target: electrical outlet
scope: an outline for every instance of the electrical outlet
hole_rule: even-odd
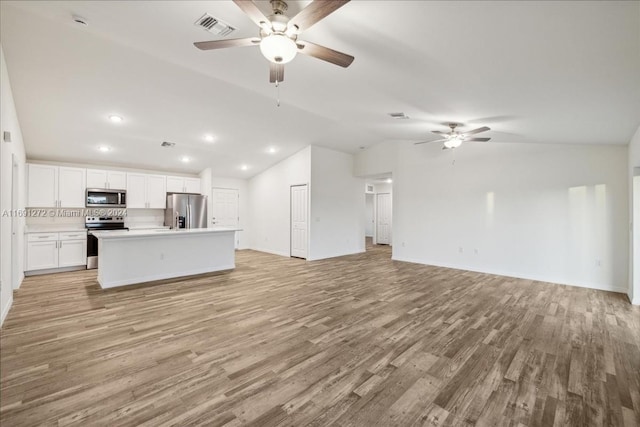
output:
[[[459,253],[463,253],[464,251],[463,252],[463,247],[459,247],[458,250]]]
[[[402,247],[405,247],[405,242],[402,242],[401,246],[402,244]]]
[[[595,263],[597,267],[601,267],[601,263],[602,264],[600,259],[596,259]]]
[[[478,248],[475,248],[474,251],[475,255],[478,255],[479,253],[479,252]]]

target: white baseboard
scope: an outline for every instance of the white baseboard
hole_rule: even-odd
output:
[[[468,271],[495,275],[530,280],[545,282],[563,285],[600,290],[626,294],[629,290],[624,287],[617,287],[604,285],[599,283],[587,282],[581,283],[567,282],[557,278],[540,275],[532,275],[515,272],[495,270],[481,270],[474,268],[470,268],[467,266],[450,264],[444,263],[430,262],[413,258],[397,257],[393,256],[392,260],[442,267]]]
[[[5,319],[8,314],[13,302],[13,296],[12,293],[6,305],[6,306],[2,311],[1,315],[0,316],[0,325],[1,327]]]
[[[324,256],[310,258],[306,259],[309,261],[313,261],[322,260],[340,257],[345,256],[359,254],[367,252],[364,250],[357,250],[357,251],[339,254]]]
[[[260,248],[249,248],[249,249],[257,251],[281,256],[286,257],[290,257],[290,254],[288,253],[266,249]]]
[[[48,274],[57,273],[69,272],[73,271],[86,270],[86,265],[80,265],[82,266],[65,267],[61,268],[57,268],[37,270],[26,271],[24,276],[32,276]]]
[[[640,296],[638,296],[632,299],[630,297],[631,304],[636,305],[640,305]]]

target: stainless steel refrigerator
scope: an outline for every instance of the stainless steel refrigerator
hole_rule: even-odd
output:
[[[185,229],[194,228],[207,228],[207,196],[201,195],[178,193],[167,193],[167,207],[165,211],[165,218],[164,225],[174,229],[181,228]]]

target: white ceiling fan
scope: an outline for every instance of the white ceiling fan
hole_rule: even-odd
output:
[[[458,123],[449,123],[450,132],[436,131],[431,132],[444,137],[437,140],[416,142],[415,145],[434,142],[444,142],[443,149],[451,149],[459,147],[464,142],[469,142],[473,141],[478,142],[485,142],[490,140],[492,138],[486,137],[477,137],[471,138],[471,136],[482,132],[488,131],[491,129],[485,126],[472,130],[464,132],[457,131],[456,128],[461,125]]]
[[[344,5],[350,0],[316,0],[312,2],[296,15],[290,19],[285,13],[289,6],[282,0],[270,0],[272,8],[272,14],[267,18],[252,0],[232,0],[260,28],[259,37],[197,42],[193,45],[202,50],[209,50],[232,47],[259,46],[264,57],[269,60],[270,70],[270,83],[282,82],[284,78],[284,65],[294,59],[298,52],[307,55],[347,68],[353,61],[355,57],[310,42],[297,39],[300,34]]]

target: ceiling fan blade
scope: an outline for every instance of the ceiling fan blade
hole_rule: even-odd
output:
[[[464,139],[464,142],[470,141],[481,142],[485,142],[490,140],[492,138],[488,137],[484,137],[486,138],[472,138]]]
[[[237,47],[251,46],[255,46],[259,44],[259,39],[255,38],[244,38],[240,39],[219,40],[211,41],[195,42],[194,46],[202,50],[209,50],[226,48]]]
[[[264,15],[253,1],[249,0],[233,0],[236,5],[257,25],[260,27],[265,27],[265,25],[271,26],[269,19]]]
[[[485,126],[469,131],[461,133],[464,135],[472,135],[490,130],[490,128]]]
[[[350,1],[351,0],[315,0],[306,7],[290,20],[288,24],[289,28],[297,27],[297,31],[301,32],[308,29],[316,23],[335,11]],[[239,0],[235,0],[237,4]]]
[[[353,62],[354,58],[353,56],[342,53],[329,48],[306,41],[298,41],[298,52],[320,59],[345,68],[349,66]]]
[[[423,141],[414,143],[414,145],[417,145],[426,143],[443,142],[447,140],[445,139],[438,139],[440,140]]]
[[[270,63],[270,83],[282,82],[284,78],[284,64],[279,64],[271,62]]]
[[[433,131],[431,132],[439,135],[449,136],[452,133],[448,132],[439,131],[435,130],[437,131]]]

